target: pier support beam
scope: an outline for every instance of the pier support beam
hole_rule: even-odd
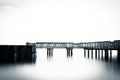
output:
[[[112,60],[112,50],[110,50],[110,60]]]
[[[98,59],[100,59],[100,50],[98,50]]]
[[[120,50],[117,50],[117,61],[120,62]]]
[[[86,57],[86,49],[84,49],[84,57]]]
[[[53,56],[53,48],[48,48],[47,51],[47,58],[52,58]]]
[[[101,58],[103,61],[103,50],[101,50]]]
[[[93,50],[91,50],[91,57],[93,60]]]
[[[88,59],[89,57],[90,52],[89,54],[89,48],[88,51]]]
[[[95,59],[97,59],[97,50],[95,50]]]
[[[105,50],[105,60],[109,60],[108,59],[109,53],[108,55],[108,50]]]
[[[68,58],[72,57],[73,53],[72,49],[73,50],[72,48],[67,48],[67,56]]]

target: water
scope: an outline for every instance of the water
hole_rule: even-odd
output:
[[[48,60],[46,56],[46,50],[44,49],[40,49],[42,50],[37,50],[37,58],[36,63],[25,63],[17,64],[19,63],[13,64],[1,64],[0,67],[0,80],[120,80],[120,65],[117,63],[116,58],[116,53],[114,50],[112,56],[112,61],[107,61],[99,59],[96,60],[95,58],[91,59],[92,58],[84,58],[83,51],[83,50],[78,49],[74,49],[73,53],[73,57],[72,59],[68,59],[66,56],[66,50],[64,49],[56,49],[54,50],[54,54],[53,59]]]

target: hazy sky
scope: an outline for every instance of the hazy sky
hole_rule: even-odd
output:
[[[64,41],[75,42],[92,41],[111,40],[120,39],[120,12],[120,1],[118,0],[0,0],[0,43],[3,44],[25,44],[28,40],[29,42],[46,41],[61,41],[66,42]]]

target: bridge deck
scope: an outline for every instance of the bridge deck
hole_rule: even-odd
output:
[[[120,49],[120,40],[116,40],[112,42],[111,41],[107,41],[95,42],[89,42],[79,43],[65,42],[42,42],[30,43],[26,43],[26,45],[31,45],[36,47],[37,48],[77,48],[92,49],[105,49],[116,50]]]

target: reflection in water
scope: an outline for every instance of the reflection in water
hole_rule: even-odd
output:
[[[34,56],[34,60],[28,60],[27,58],[27,62],[24,58],[21,62],[23,64],[20,64],[17,62],[13,64],[0,64],[0,80],[118,80],[120,79],[119,74],[120,76],[120,65],[118,62],[117,58],[116,53],[113,52],[111,60],[109,57],[106,61],[104,53],[100,52],[102,53],[96,57],[95,52],[94,50],[93,54],[92,52],[89,53],[89,58],[86,53],[86,56],[88,57],[84,58],[84,52],[81,50],[74,50],[73,53],[73,57],[67,59],[66,57],[67,53],[63,50],[54,50],[54,52],[53,59],[47,60],[47,56],[46,51],[43,50],[39,51],[38,49],[37,54],[37,61],[35,57]],[[34,65],[33,63],[36,61],[36,62]],[[91,54],[92,54],[94,55],[92,57]],[[13,61],[13,63],[15,59],[16,60],[15,58]]]

